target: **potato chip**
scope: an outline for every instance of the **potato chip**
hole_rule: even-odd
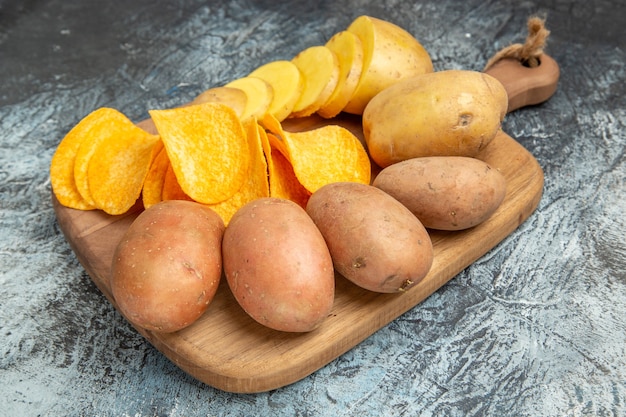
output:
[[[208,206],[221,216],[225,224],[228,224],[230,220],[237,210],[245,204],[256,199],[270,196],[268,173],[268,167],[264,153],[258,127],[257,121],[253,118],[245,124],[250,152],[250,163],[246,181],[239,191],[230,198],[220,203]]]
[[[296,203],[305,208],[311,193],[303,187],[297,178],[289,161],[281,152],[276,149],[272,149],[268,136],[265,131],[261,129],[261,136],[264,137],[264,147],[268,164],[270,188],[270,196],[273,197],[288,199]]]
[[[170,163],[162,141],[160,140],[154,146],[151,164],[143,184],[142,195],[142,200],[144,208],[148,208],[162,200],[162,191],[166,173]]]
[[[153,110],[149,112],[163,141],[176,176],[183,191],[195,201],[206,204],[216,204],[233,196],[242,186],[246,178],[250,161],[248,140],[243,126],[233,109],[221,103],[206,103],[198,105],[166,110]]]
[[[283,130],[283,138],[273,135],[268,135],[271,144],[279,149],[286,149],[287,154],[285,155],[293,167],[294,172],[299,181],[311,194],[326,184],[334,182],[356,182],[369,184],[371,177],[371,166],[369,158],[362,144],[352,132],[338,125],[327,125],[312,130],[292,133]]]
[[[144,181],[149,169],[154,147],[159,142],[159,136],[150,134],[141,129],[125,118],[115,118],[106,125],[109,134],[96,141],[86,154],[91,153],[87,169],[87,177],[89,193],[94,202],[96,207],[111,215],[118,215],[127,212],[135,203],[140,196]]]
[[[285,139],[285,132],[282,127],[281,122],[276,119],[272,114],[268,113],[263,118],[259,120],[259,124],[268,132],[272,134],[277,140],[272,141],[272,145],[276,147],[278,151],[282,153],[284,156],[288,157],[289,153]]]
[[[167,167],[164,177],[161,198],[163,201],[170,200],[188,200],[193,201],[182,189],[179,183],[174,170],[170,162]]]
[[[134,126],[127,117],[117,110],[110,108],[100,108],[91,113],[75,127],[79,129],[79,133],[83,138],[77,151],[74,163],[74,178],[77,190],[85,201],[90,205],[98,208],[96,203],[92,197],[89,189],[88,168],[91,158],[100,144],[112,136],[121,135],[126,135],[129,128]]]
[[[106,108],[102,108],[94,111],[85,117],[69,131],[59,144],[52,158],[50,168],[50,177],[52,189],[56,197],[61,204],[67,207],[82,210],[91,210],[96,209],[93,204],[88,203],[82,196],[77,187],[74,174],[74,169],[76,157],[79,149],[83,141],[89,140],[91,131],[100,129],[103,122],[114,110]]]

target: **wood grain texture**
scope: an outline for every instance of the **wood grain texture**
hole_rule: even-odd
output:
[[[216,295],[205,314],[191,326],[174,333],[159,333],[136,327],[138,331],[178,366],[199,380],[225,391],[245,393],[268,391],[297,381],[330,362],[429,296],[461,271],[496,245],[519,226],[536,208],[542,194],[543,172],[533,156],[508,135],[500,131],[496,137],[477,157],[500,171],[507,179],[507,191],[504,201],[491,218],[476,227],[460,232],[430,231],[434,252],[433,266],[423,281],[405,293],[393,294],[380,294],[361,289],[338,275],[334,306],[328,318],[313,332],[298,334],[275,331],[257,323],[240,308],[223,279]],[[59,224],[76,255],[94,282],[112,304],[116,305],[109,286],[110,268],[114,251],[123,234],[142,209],[138,206],[122,216],[109,216],[100,211],[78,211],[61,206],[53,196],[53,203]],[[527,85],[554,87],[558,78],[551,67],[541,67],[529,72],[510,61],[497,67],[496,77],[506,86],[525,79]],[[339,123],[361,137],[359,118],[347,117],[329,121],[314,117],[302,119],[292,119],[284,124],[285,129],[294,131],[309,129],[325,123]],[[520,88],[511,97],[522,105],[526,102],[533,104],[547,99],[550,95],[537,96],[534,89]]]

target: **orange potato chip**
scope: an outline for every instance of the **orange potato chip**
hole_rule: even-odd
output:
[[[179,183],[174,170],[170,162],[168,165],[164,177],[162,190],[161,197],[162,200],[188,200],[193,201],[182,189]]]
[[[92,157],[100,143],[112,136],[121,135],[126,135],[126,132],[133,124],[126,116],[117,110],[110,108],[99,108],[90,114],[77,125],[75,129],[79,129],[79,133],[83,138],[77,151],[74,163],[74,178],[77,189],[81,196],[88,204],[98,208],[96,203],[91,194],[89,188],[88,167]]]
[[[106,120],[111,113],[116,112],[108,108],[101,108],[90,113],[75,125],[60,142],[51,160],[50,171],[50,177],[52,189],[56,197],[61,204],[67,207],[82,210],[91,210],[97,208],[85,200],[79,191],[75,180],[74,169],[77,153],[83,141],[90,140],[90,132],[102,130],[102,123],[106,124]]]
[[[166,110],[153,110],[149,112],[163,141],[177,179],[183,191],[195,201],[206,204],[216,204],[233,196],[242,186],[247,176],[250,160],[248,139],[243,126],[233,109],[222,103],[206,103],[198,105]]]
[[[268,175],[268,166],[264,152],[259,130],[256,120],[253,117],[250,121],[245,123],[246,134],[249,142],[250,158],[249,170],[247,174],[247,178],[240,190],[228,199],[220,203],[208,205],[221,216],[225,224],[228,224],[230,220],[237,210],[245,204],[258,198],[267,197],[270,195]]]
[[[166,173],[170,163],[162,141],[159,139],[153,150],[153,155],[149,170],[144,180],[142,192],[142,200],[144,208],[148,208],[162,200],[162,191]]]
[[[87,177],[89,193],[94,202],[96,207],[111,215],[118,215],[127,212],[136,202],[140,196],[144,181],[149,169],[153,154],[153,149],[159,140],[159,136],[150,134],[133,124],[128,118],[115,118],[106,125],[110,135],[102,138],[89,148],[87,155],[91,153],[87,168]]]
[[[311,194],[326,184],[334,182],[356,182],[369,184],[371,179],[371,163],[363,145],[354,134],[347,129],[337,125],[327,125],[310,130],[299,132],[291,132],[283,131],[283,136],[269,135],[270,143],[284,154],[292,165],[295,174],[299,181]]]
[[[309,191],[304,188],[297,178],[290,163],[284,155],[276,149],[272,149],[268,136],[263,128],[259,126],[259,131],[261,138],[268,165],[270,192],[270,197],[284,198],[295,202],[304,208],[311,194]]]

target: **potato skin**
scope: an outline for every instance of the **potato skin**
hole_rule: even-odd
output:
[[[433,252],[432,243],[426,230],[420,222],[409,210],[396,200],[381,190],[370,185],[347,182],[330,183],[313,193],[308,202],[306,210],[322,233],[330,251],[336,270],[346,278],[361,287],[374,292],[389,293],[404,291],[415,285],[426,276],[433,262]]]
[[[116,248],[112,264],[111,289],[119,309],[131,323],[152,331],[173,332],[190,325],[206,311],[217,290],[222,271],[221,242],[225,227],[221,218],[211,209],[196,202],[171,200],[158,203],[145,210],[133,222]]]
[[[382,170],[374,180],[373,185],[389,194],[406,206],[427,228],[452,231],[466,229],[480,224],[492,215],[501,204],[506,194],[506,180],[500,172],[484,162],[471,157],[450,156],[452,157],[426,157],[410,159],[390,166]]]
[[[237,211],[230,221],[224,234],[223,247],[224,270],[228,284],[235,298],[241,306],[254,320],[272,329],[288,332],[309,332],[318,327],[331,311],[334,301],[335,276],[331,257],[322,235],[302,207],[289,200],[277,198],[261,198],[248,203]]]
[[[382,91],[369,102],[363,114],[363,131],[368,150],[373,160],[382,168],[410,158],[429,156],[468,156],[473,157],[493,139],[499,130],[507,110],[508,100],[506,91],[500,82],[492,76],[480,72],[464,70],[449,70],[419,75],[399,82]]]

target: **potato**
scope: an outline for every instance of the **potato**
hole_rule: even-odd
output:
[[[110,287],[118,308],[131,323],[152,331],[173,332],[190,325],[206,311],[216,292],[222,272],[221,241],[225,227],[220,217],[209,208],[195,202],[171,200],[160,202],[143,211],[131,225],[118,245],[113,257]]]
[[[453,157],[428,157],[416,158],[397,163],[382,170],[374,180],[373,185],[388,193],[408,208],[427,228],[443,230],[462,230],[478,225],[490,217],[502,203],[506,192],[506,180],[500,172],[484,162],[470,157],[451,156]]]
[[[403,79],[420,74],[433,72],[433,67],[431,58],[420,42],[404,29],[390,22],[367,16],[360,16],[351,23],[346,30],[357,35],[361,41],[363,49],[363,66],[359,82],[353,95],[343,110],[349,113],[361,115],[368,102],[377,94],[387,87]]]
[[[332,257],[335,269],[346,278],[361,287],[371,291],[386,293],[400,292],[407,290],[422,280],[427,274],[433,262],[433,250],[430,238],[426,230],[417,218],[399,202],[379,189],[370,185],[348,182],[337,182],[325,186],[313,193],[308,202],[306,210],[324,236]]]
[[[486,74],[474,71],[460,70],[448,70],[417,76],[400,82],[386,89],[369,102],[364,112],[362,121],[365,140],[371,157],[380,166],[384,168],[394,163],[415,157],[434,156],[476,156],[495,136],[507,111],[508,102],[506,90],[498,80]]]
[[[289,332],[308,332],[318,327],[331,311],[334,301],[334,271],[330,254],[323,237],[303,208],[291,201],[277,198],[261,198],[245,205],[236,212],[226,229],[223,240],[224,271],[230,288],[235,298],[241,306],[254,320],[272,329]]]

